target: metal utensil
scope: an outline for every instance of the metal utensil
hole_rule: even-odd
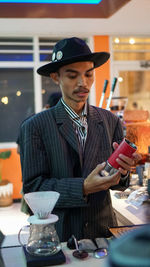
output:
[[[73,256],[79,259],[83,259],[87,257],[88,257],[88,252],[84,251],[85,250],[80,250],[78,244],[77,240],[73,234],[72,237],[74,240],[76,249],[73,253]]]
[[[106,109],[109,110],[110,105],[112,96],[114,92],[116,86],[117,80],[117,79],[118,78],[114,77],[111,90],[110,93],[107,103]]]
[[[101,97],[99,105],[100,109],[102,106],[103,102],[106,91],[107,86],[108,84],[108,80],[105,80],[104,83],[104,85]]]

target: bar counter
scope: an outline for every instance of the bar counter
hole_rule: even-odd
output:
[[[17,235],[21,227],[27,224],[27,220],[28,216],[20,212],[20,203],[15,203],[11,206],[6,208],[0,208],[0,229],[6,237],[2,245],[3,248],[0,249],[5,265],[5,267],[25,267],[26,265],[25,259],[23,251],[18,242]],[[115,195],[115,191],[111,191],[112,203],[114,209],[117,215],[119,225],[134,225],[150,223],[150,207],[149,203],[144,204],[138,207],[132,205],[127,203],[126,199],[118,199]],[[78,267],[82,266],[91,267],[105,267],[106,265],[107,258],[102,259],[98,259],[94,258],[92,253],[89,254],[89,257],[82,260],[77,259],[72,256],[72,250],[67,249],[66,243],[62,243],[62,249],[66,257],[66,263],[59,265],[52,265],[55,266],[68,266],[74,267],[78,266]]]
[[[89,253],[89,256],[83,260],[80,260],[72,256],[72,252],[74,251],[68,249],[66,245],[66,243],[62,243],[62,249],[64,254],[66,258],[66,263],[64,263],[60,265],[52,265],[55,266],[62,266],[67,267],[65,266],[72,267],[85,267],[83,266],[90,267],[105,267],[106,265],[106,258],[100,259],[98,259],[94,258],[92,253]],[[13,248],[3,248],[1,249],[2,257],[4,261],[5,265],[5,267],[24,267],[28,266],[26,264],[25,257],[23,251],[21,247],[15,247]],[[16,239],[16,236],[14,236],[14,239]]]
[[[118,199],[115,195],[116,191],[111,191],[110,189],[111,194],[112,202],[113,207],[116,213],[119,225],[132,225],[145,224],[150,223],[150,202],[145,203],[137,207],[128,203],[126,199]]]

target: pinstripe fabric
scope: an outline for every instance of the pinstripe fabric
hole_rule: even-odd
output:
[[[88,126],[87,121],[87,103],[86,103],[84,108],[82,112],[82,115],[80,116],[76,113],[66,104],[62,98],[61,97],[61,101],[64,106],[65,109],[69,115],[73,123],[73,126],[76,132],[79,142],[79,143],[81,146],[81,150],[84,151],[85,144],[86,142]]]
[[[21,128],[20,139],[20,147],[23,182],[23,192],[42,191],[52,190],[60,192],[60,197],[52,213],[59,215],[59,220],[56,224],[56,229],[61,241],[66,241],[73,233],[78,239],[85,238],[91,238],[103,236],[108,236],[108,227],[116,225],[116,219],[112,208],[109,190],[89,195],[87,202],[84,198],[82,189],[84,180],[96,166],[106,160],[112,152],[112,143],[115,141],[120,143],[123,138],[122,128],[118,118],[108,111],[91,106],[88,106],[88,113],[87,117],[88,123],[88,133],[86,141],[83,161],[82,161],[76,134],[71,121],[60,100],[55,107],[37,114],[24,122]],[[124,190],[128,185],[128,179],[119,184],[117,189]]]

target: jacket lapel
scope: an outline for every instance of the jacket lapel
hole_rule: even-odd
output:
[[[92,171],[93,170],[93,166],[95,166],[95,158],[97,154],[98,156],[99,151],[98,151],[100,146],[99,145],[100,142],[102,142],[101,136],[102,137],[104,132],[103,121],[99,113],[91,106],[89,106],[88,125],[88,133],[85,147],[84,154],[84,160],[83,173],[83,177],[85,174],[85,176],[87,175],[86,171],[87,169]],[[88,165],[88,169],[87,167]]]
[[[63,136],[76,152],[80,154],[80,150],[79,147],[78,142],[75,131],[73,128],[71,119],[68,119],[68,115],[63,106],[61,102],[59,100],[59,102],[55,107],[55,112],[56,122],[58,125],[59,130],[60,132]]]
[[[73,128],[71,119],[68,119],[68,115],[63,106],[61,102],[59,101],[54,110],[55,112],[56,123],[57,123],[59,130],[62,135],[74,150],[78,153],[80,161],[81,167],[82,168],[83,166],[83,176],[86,175],[86,170],[92,170],[95,165],[94,163],[95,159],[95,155],[99,154],[98,148],[99,150],[99,142],[101,142],[101,136],[103,135],[104,129],[103,125],[103,121],[100,115],[95,109],[95,108],[89,105],[88,108],[88,133],[84,151],[84,163],[82,159],[83,156],[79,146],[76,134],[74,129]]]

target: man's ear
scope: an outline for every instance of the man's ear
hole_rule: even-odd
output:
[[[55,73],[51,73],[50,76],[54,82],[54,83],[59,84],[59,77],[57,72],[53,72]]]

